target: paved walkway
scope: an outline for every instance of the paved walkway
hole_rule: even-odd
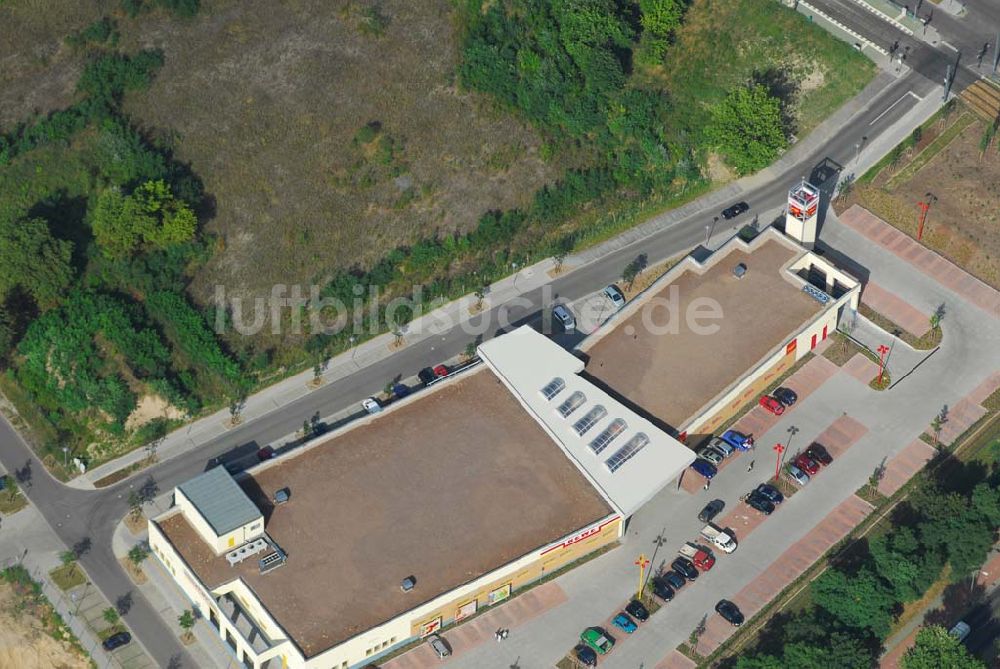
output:
[[[494,644],[507,643],[517,635],[518,628],[552,608],[563,604],[568,598],[558,583],[549,582],[516,597],[498,608],[494,608],[470,621],[442,634],[451,648],[454,658],[458,658],[484,643]],[[438,666],[442,663],[425,643],[416,648],[381,664],[382,669],[423,669]],[[499,629],[511,629],[511,638],[503,642],[495,641],[495,631]]]
[[[958,295],[963,299],[981,309],[994,318],[1000,318],[1000,294],[995,290],[936,253],[928,249],[907,235],[858,205],[854,205],[838,217],[840,222],[892,252],[918,270]]]
[[[892,292],[882,287],[874,281],[869,281],[864,287],[861,297],[861,301],[875,311],[892,320],[895,324],[916,337],[920,337],[930,330],[930,316],[917,309]]]
[[[810,567],[831,547],[838,542],[872,512],[873,506],[855,496],[850,496],[801,539],[789,548],[762,573],[731,598],[748,618],[755,614]],[[718,616],[711,616],[708,620],[705,633],[699,639],[697,652],[704,657],[709,655],[734,633],[734,628]]]
[[[879,375],[879,365],[862,353],[856,353],[841,369],[847,374],[862,383],[867,385]]]
[[[917,438],[905,448],[887,461],[884,467],[883,474],[878,486],[878,491],[887,497],[894,494],[932,459],[937,454],[937,450],[932,446]]]

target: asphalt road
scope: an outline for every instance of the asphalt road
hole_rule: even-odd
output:
[[[94,583],[111,602],[131,592],[134,604],[124,619],[160,666],[189,667],[195,666],[178,641],[176,626],[162,619],[135,588],[112,555],[111,539],[115,526],[127,512],[128,493],[149,480],[163,492],[205,470],[214,459],[236,449],[249,449],[281,438],[301,427],[303,419],[317,413],[324,416],[354,406],[361,398],[381,391],[389,378],[408,377],[425,365],[457,355],[464,350],[470,338],[458,327],[438,337],[415,344],[336,383],[317,390],[279,411],[248,423],[202,446],[198,452],[169,460],[111,488],[91,492],[70,488],[51,478],[29,448],[5,420],[0,420],[0,460],[9,471],[29,466],[33,477],[25,492],[68,547],[89,541],[89,548],[80,560]],[[872,102],[858,120],[818,150],[765,185],[740,196],[754,208],[742,220],[746,222],[756,212],[783,206],[789,184],[805,174],[818,181],[816,167],[827,162],[849,167],[855,156],[855,144],[871,141],[898,119],[914,100],[908,90],[922,97],[940,91],[938,71],[955,56],[952,52],[916,44],[912,47],[914,72],[888,85]],[[542,305],[543,292],[572,301],[620,278],[623,267],[641,252],[653,261],[686,252],[704,240],[704,226],[717,211],[703,211],[554,280],[549,286],[524,295],[521,306],[509,309],[501,305],[488,313],[494,323],[500,322],[499,312],[504,309],[506,322],[514,324],[534,318]],[[958,90],[975,79],[975,72],[960,68],[954,89]],[[483,334],[484,340],[497,333],[492,328]],[[992,25],[1000,25],[1000,17],[994,17]]]

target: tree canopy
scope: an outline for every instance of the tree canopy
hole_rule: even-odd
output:
[[[190,241],[194,236],[197,226],[197,220],[193,212],[187,204],[175,198],[168,185],[163,180],[145,181],[130,195],[124,195],[119,188],[110,188],[101,193],[91,214],[91,226],[98,245],[109,257],[122,257],[141,249],[160,249]]]
[[[19,287],[34,298],[35,302],[42,308],[54,306],[72,279],[74,273],[70,263],[72,243],[54,238],[45,219],[37,218],[0,219],[0,302],[4,299],[13,288]]]
[[[742,175],[748,174],[765,167],[773,161],[786,144],[782,119],[781,101],[770,94],[766,87],[760,84],[740,87],[730,92],[726,98],[712,109],[712,119],[706,130],[709,139],[722,154],[729,165]]]
[[[908,650],[901,662],[902,669],[985,669],[986,665],[974,657],[970,655],[964,646],[944,628],[939,626],[929,626],[920,630],[917,635],[915,645]]]

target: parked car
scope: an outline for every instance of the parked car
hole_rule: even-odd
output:
[[[604,655],[612,649],[614,645],[614,640],[606,632],[602,627],[589,627],[581,633],[580,637],[581,641],[600,655]]]
[[[375,414],[381,412],[383,407],[380,401],[374,397],[370,397],[362,401],[362,408],[369,414]]]
[[[717,469],[715,465],[704,459],[698,457],[689,467],[705,478],[710,480],[716,475]]]
[[[752,491],[745,499],[746,504],[766,516],[771,514],[775,509],[774,503],[762,496]]]
[[[649,617],[649,611],[639,600],[632,599],[625,608],[625,612],[629,614],[631,617],[639,622],[645,622]]]
[[[823,466],[829,466],[833,461],[832,457],[824,446],[818,443],[814,442],[805,451],[806,455]]]
[[[709,548],[689,542],[682,545],[678,551],[679,555],[690,560],[693,564],[695,568],[703,572],[711,570],[717,560]]]
[[[748,451],[753,447],[754,441],[753,437],[734,430],[728,430],[719,437],[740,451]]]
[[[721,211],[722,216],[725,220],[729,220],[749,210],[750,208],[746,202],[741,201]]]
[[[125,632],[123,631],[110,636],[103,641],[102,645],[105,651],[112,651],[128,644],[131,640],[131,636],[129,632]]]
[[[613,618],[612,623],[614,626],[620,629],[627,634],[631,634],[636,631],[637,627],[636,623],[624,612],[620,612]]]
[[[718,437],[713,437],[708,446],[721,453],[727,458],[733,455],[737,451],[736,447]]]
[[[805,486],[809,482],[810,478],[808,474],[795,465],[793,464],[787,467],[788,474],[793,480],[801,486]]]
[[[812,476],[818,473],[820,465],[805,453],[801,453],[793,460],[793,464],[800,469],[804,471],[809,475]]]
[[[784,413],[785,407],[780,401],[768,395],[764,395],[759,398],[759,405],[772,414],[778,416],[782,415]]]
[[[580,664],[586,667],[597,667],[597,655],[595,651],[589,647],[583,644],[579,644],[574,649],[574,653],[577,660]]]
[[[664,582],[676,591],[683,587],[685,585],[686,581],[683,576],[672,570],[666,570],[661,576]]]
[[[735,538],[729,530],[724,530],[710,523],[700,530],[701,536],[712,543],[716,547],[728,554],[732,553],[737,549],[738,545]]]
[[[653,580],[653,591],[655,595],[665,602],[671,602],[675,595],[675,591],[664,579],[658,578]]]
[[[565,332],[574,332],[576,325],[575,317],[566,305],[558,304],[552,309],[552,315],[559,321]]]
[[[421,384],[425,387],[429,385],[438,378],[434,371],[431,367],[425,367],[418,372],[418,378]]]
[[[949,634],[953,637],[960,643],[965,640],[971,632],[971,626],[963,621],[959,621],[949,630]]]
[[[780,504],[783,500],[783,494],[775,487],[766,483],[762,483],[750,494],[755,494],[775,504]]]
[[[393,386],[393,394],[397,399],[401,399],[406,397],[412,393],[411,389],[403,383],[398,383]]]
[[[736,604],[727,599],[721,599],[716,605],[715,610],[721,617],[734,626],[739,627],[745,620],[744,616]]]
[[[699,457],[710,462],[715,465],[719,464],[723,461],[724,457],[721,453],[707,446],[698,450],[696,454]]]
[[[795,404],[797,400],[797,393],[786,387],[779,387],[773,391],[772,396],[784,405],[784,406],[789,407]]]
[[[441,637],[437,634],[431,634],[426,638],[426,642],[436,655],[438,659],[445,659],[451,655],[451,650]]]
[[[621,309],[626,303],[626,299],[624,293],[615,285],[613,284],[606,287],[603,291],[605,295],[616,309]]]
[[[702,522],[707,523],[711,521],[724,509],[725,503],[723,500],[717,499],[711,501],[707,504],[705,506],[698,515],[698,519]]]
[[[698,570],[690,560],[683,557],[677,557],[671,564],[671,569],[680,574],[686,579],[690,581],[696,580],[699,574]]]
[[[263,462],[271,459],[275,457],[275,452],[272,446],[265,446],[257,451],[257,457],[259,461]]]

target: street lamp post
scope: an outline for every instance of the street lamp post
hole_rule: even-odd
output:
[[[792,425],[788,427],[786,431],[789,436],[786,444],[786,448],[790,448],[791,440],[800,430],[797,426]]]
[[[638,558],[635,560],[634,564],[639,567],[639,578],[638,599],[641,600],[643,592],[645,579],[644,580],[645,570],[649,565],[650,561],[644,554],[640,554]]]
[[[882,344],[877,347],[880,358],[880,370],[877,383],[880,387],[882,382],[885,366],[885,361],[886,355],[890,350],[888,346]]]
[[[63,445],[62,450],[64,454],[64,467],[68,467],[68,454],[69,448]]]
[[[921,212],[918,224],[917,237],[918,241],[921,241],[928,211],[931,205],[939,199],[932,192],[927,192],[925,195],[925,200],[917,203],[921,211]]]
[[[777,455],[776,458],[776,466],[774,478],[777,481],[779,477],[781,465],[785,448],[786,447],[781,444],[777,442],[773,448]]]

